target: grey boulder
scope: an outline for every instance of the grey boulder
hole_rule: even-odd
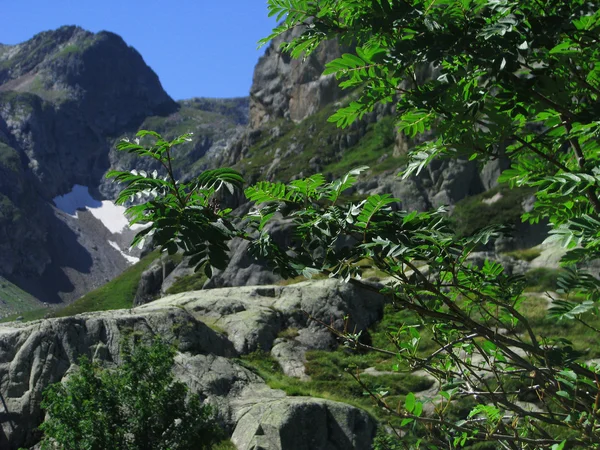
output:
[[[376,428],[374,420],[365,412],[346,404],[310,397],[286,397],[256,404],[244,412],[239,420],[231,439],[239,450],[365,450],[371,448],[371,444]]]

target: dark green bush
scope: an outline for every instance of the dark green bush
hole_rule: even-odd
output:
[[[45,391],[42,406],[50,417],[39,427],[45,434],[42,444],[42,449],[83,450],[104,450],[109,449],[132,450],[176,450],[209,449],[220,440],[223,434],[213,419],[211,408],[202,404],[198,395],[188,396],[187,388],[183,383],[174,381],[171,369],[174,361],[175,349],[157,338],[151,346],[137,345],[133,349],[126,347],[124,354],[124,364],[113,370],[101,368],[84,357],[79,360],[80,368],[66,382],[52,385]]]

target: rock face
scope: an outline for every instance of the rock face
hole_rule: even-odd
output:
[[[297,29],[284,36],[280,36],[272,41],[263,55],[259,60],[255,69],[250,95],[250,129],[256,129],[270,120],[281,118],[300,121],[313,114],[326,105],[337,100],[343,96],[342,92],[333,76],[322,76],[326,63],[342,55],[342,49],[336,40],[332,40],[324,43],[304,61],[300,59],[293,59],[287,54],[282,53],[279,48],[282,43],[299,35],[301,30]]]
[[[40,405],[42,390],[52,383],[60,381],[81,355],[117,363],[120,357],[119,348],[121,341],[130,333],[140,333],[149,337],[156,332],[168,339],[179,339],[179,349],[184,352],[209,353],[230,357],[236,353],[229,341],[183,311],[176,309],[142,315],[121,311],[117,312],[41,321],[25,326],[14,325],[0,328],[0,377],[6,412],[2,425],[3,433],[0,437],[0,447],[12,449],[35,443],[37,426],[43,419]]]
[[[292,327],[301,331],[295,340],[309,348],[334,348],[337,344],[336,340],[317,323],[308,317],[317,319],[341,330],[344,326],[344,317],[349,316],[348,328],[362,330],[381,318],[383,311],[383,298],[378,292],[358,288],[353,285],[340,283],[336,280],[323,280],[300,283],[288,286],[254,286],[216,289],[188,292],[165,297],[139,307],[139,311],[151,311],[163,308],[168,305],[179,307],[192,312],[200,318],[209,322],[226,333],[236,350],[241,353],[249,353],[257,350],[270,351],[279,333]]]
[[[217,408],[219,421],[233,436],[234,443],[241,449],[367,449],[376,431],[373,420],[365,413],[351,406],[330,401],[301,397],[287,398],[283,392],[269,389],[260,378],[230,358],[260,348],[267,350],[271,348],[279,331],[293,325],[315,338],[326,337],[315,322],[308,322],[307,313],[341,328],[344,316],[349,315],[359,330],[365,327],[381,315],[383,300],[377,295],[329,280],[286,287],[277,286],[190,292],[165,298],[134,309],[88,314],[60,319],[49,319],[26,324],[0,324],[0,392],[3,398],[2,431],[0,435],[0,448],[12,449],[34,445],[39,436],[36,427],[44,420],[40,405],[43,390],[50,384],[62,380],[82,355],[109,364],[120,364],[120,347],[124,340],[136,338],[148,342],[155,333],[176,344],[179,350],[174,368],[176,376]],[[335,345],[335,340],[331,339],[323,345]]]
[[[257,259],[249,253],[249,242],[238,238],[234,238],[229,245],[230,253],[230,262],[225,270],[221,271],[215,271],[203,288],[208,289],[219,287],[252,286],[260,285],[273,284],[281,281],[281,277],[273,272],[267,265],[266,261]],[[290,246],[293,223],[289,220],[277,220],[267,225],[265,229],[270,235],[274,242],[282,248]],[[247,204],[240,208],[240,214],[248,213],[251,205]]]
[[[161,293],[161,287],[166,278],[175,268],[175,264],[173,260],[163,256],[149,266],[150,267],[143,272],[133,301],[133,306],[138,306],[152,301],[155,297]]]
[[[452,205],[468,196],[481,193],[485,190],[482,180],[482,176],[479,171],[476,163],[462,160],[444,160],[440,161],[434,161],[417,176],[406,179],[398,178],[396,173],[387,173],[357,184],[355,189],[361,193],[390,193],[395,197],[401,200],[401,208],[407,210],[425,211],[445,205]]]
[[[45,225],[48,217],[40,210],[35,189],[28,181],[26,170],[22,166],[19,153],[12,147],[1,142],[2,132],[0,127],[0,273],[7,274],[13,273],[17,268],[26,268],[31,272],[37,274],[43,271],[50,258],[47,250],[37,244],[45,240]],[[40,225],[36,227],[29,226],[32,222]]]
[[[122,254],[107,242],[116,240],[115,236],[96,218],[88,211],[78,211],[77,218],[44,204],[47,220],[47,230],[46,244],[42,249],[47,252],[49,260],[38,274],[14,273],[11,278],[18,284],[27,287],[27,291],[42,301],[54,304],[78,298],[90,291],[99,287],[125,270],[129,264]],[[29,223],[27,228],[34,228]]]

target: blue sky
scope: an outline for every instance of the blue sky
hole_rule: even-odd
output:
[[[211,97],[232,97],[248,95],[254,66],[265,49],[257,50],[256,41],[269,34],[275,24],[274,20],[267,17],[266,0],[42,0],[0,0],[2,23],[0,30],[0,44],[15,44],[27,40],[39,32],[57,28],[62,25],[78,25],[93,32],[108,30],[121,35],[128,44],[136,48],[158,75],[166,91],[176,100],[198,96]]]

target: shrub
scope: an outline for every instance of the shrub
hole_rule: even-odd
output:
[[[42,444],[42,449],[87,450],[100,450],[111,449],[142,450],[167,449],[171,450],[208,449],[218,442],[222,433],[214,421],[210,406],[203,405],[198,395],[188,395],[187,388],[183,383],[173,381],[172,368],[176,349],[157,338],[151,346],[136,345],[133,349],[127,345],[124,352],[124,364],[113,370],[103,368],[83,357],[79,361],[79,369],[64,383],[56,383],[45,390],[42,405],[50,417],[39,427],[45,434]]]

